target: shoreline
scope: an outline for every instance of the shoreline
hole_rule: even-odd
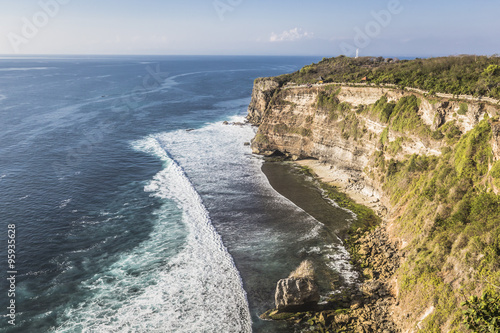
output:
[[[386,233],[387,221],[387,209],[382,204],[376,191],[366,192],[362,180],[352,181],[348,172],[336,169],[326,164],[313,159],[306,159],[297,161],[264,162],[262,170],[273,188],[293,202],[286,192],[280,191],[274,187],[272,177],[265,165],[290,163],[288,172],[293,173],[293,166],[301,168],[303,176],[308,174],[307,167],[312,173],[313,180],[305,181],[319,191],[323,191],[322,184],[333,187],[357,205],[373,210],[379,217],[379,223],[375,225],[366,225],[360,228],[349,224],[339,236],[343,243],[343,247],[349,254],[351,261],[359,275],[359,280],[356,284],[352,285],[342,283],[336,286],[338,293],[323,306],[316,305],[305,312],[290,313],[271,309],[261,315],[261,319],[278,321],[282,320],[294,322],[298,325],[306,324],[306,329],[310,325],[325,330],[333,329],[340,332],[350,332],[354,330],[362,332],[371,331],[400,332],[392,316],[397,306],[397,291],[393,283],[393,277],[401,259],[398,249],[398,245],[390,241]],[[315,199],[328,203],[324,193]],[[305,206],[297,205],[309,213]]]
[[[382,204],[380,193],[374,189],[367,186],[361,181],[346,172],[315,159],[303,159],[301,160],[294,161],[297,165],[311,169],[316,175],[317,180],[328,185],[338,188],[339,191],[347,195],[356,203],[367,207],[376,212],[378,216],[382,218],[383,222],[386,222],[385,218],[388,211],[387,207]]]

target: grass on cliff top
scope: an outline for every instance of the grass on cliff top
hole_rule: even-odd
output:
[[[274,79],[281,86],[291,81],[298,84],[311,83],[317,83],[320,79],[324,82],[333,82],[360,83],[365,76],[368,82],[376,84],[392,84],[402,87],[412,87],[432,92],[440,92],[458,95],[462,94],[478,96],[486,96],[500,99],[500,56],[464,56],[456,56],[422,59],[394,61],[390,59],[367,57],[353,58],[342,56],[331,58],[325,58],[321,61],[304,67],[295,73],[278,76]]]

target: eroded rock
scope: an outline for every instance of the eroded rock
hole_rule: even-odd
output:
[[[307,278],[293,278],[282,279],[278,281],[275,296],[275,305],[278,310],[283,310],[302,307],[315,304],[320,300],[319,290],[314,280]]]

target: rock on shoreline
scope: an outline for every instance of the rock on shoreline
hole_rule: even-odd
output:
[[[279,280],[277,284],[275,296],[275,303],[276,309],[285,311],[294,309],[296,310],[302,307],[315,306],[320,298],[318,287],[312,279],[306,278],[288,278]]]

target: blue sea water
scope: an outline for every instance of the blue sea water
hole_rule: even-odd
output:
[[[286,276],[301,260],[303,253],[327,251],[338,254],[339,249],[317,249],[320,223],[272,189],[261,170],[262,161],[244,144],[252,139],[256,130],[248,125],[223,125],[222,121],[242,122],[249,102],[254,78],[291,72],[320,59],[308,57],[124,57],[102,57],[0,57],[0,259],[0,332],[289,332],[290,328],[283,324],[262,321],[257,316],[273,305],[274,286],[277,280]],[[15,326],[9,324],[8,308],[7,254],[8,226],[14,224],[16,232]]]

